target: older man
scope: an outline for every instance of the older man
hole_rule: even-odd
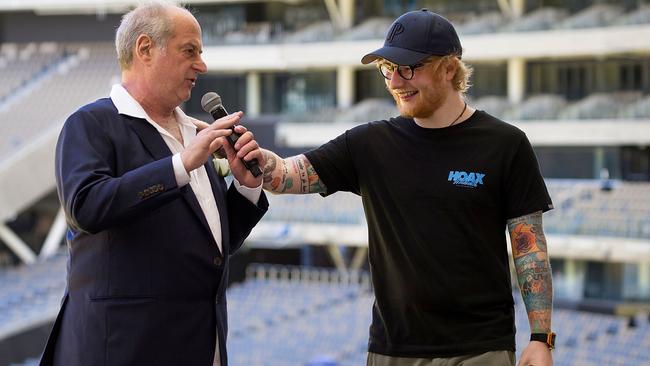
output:
[[[269,206],[261,190],[262,180],[250,174],[236,155],[240,147],[247,150],[246,160],[264,159],[250,133],[243,131],[246,143],[226,149],[235,180],[231,188],[215,173],[209,155],[222,146],[224,139],[242,116],[241,112],[222,118],[197,134],[194,125],[178,106],[189,98],[198,75],[207,72],[202,57],[201,27],[188,11],[177,6],[154,2],[137,8],[124,16],[116,36],[116,46],[122,73],[122,83],[113,87],[110,96],[80,108],[68,118],[61,132],[56,151],[56,174],[58,191],[72,235],[68,243],[70,253],[67,288],[61,309],[41,361],[42,365],[88,366],[93,365],[227,365],[226,342],[227,325],[225,293],[228,273],[228,257],[237,249]]]

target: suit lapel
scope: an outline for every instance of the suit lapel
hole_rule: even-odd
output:
[[[217,206],[219,214],[221,228],[223,253],[224,257],[227,257],[229,250],[229,237],[228,214],[225,200],[227,193],[222,185],[222,180],[217,175],[212,161],[212,157],[210,157],[204,166],[206,170]]]
[[[159,133],[150,123],[143,119],[133,117],[125,116],[132,129],[136,132],[147,151],[153,156],[155,160],[159,160],[171,155],[171,152]]]
[[[172,155],[171,152],[158,131],[145,120],[133,117],[126,117],[132,128],[139,137],[145,148],[152,156],[156,161]],[[204,214],[194,193],[189,184],[179,188],[183,197],[194,212],[207,231],[211,239],[213,237]],[[211,184],[214,190],[214,184],[212,181]]]

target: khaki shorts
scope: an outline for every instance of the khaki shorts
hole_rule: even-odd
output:
[[[481,354],[443,358],[426,359],[420,358],[413,358],[393,357],[369,352],[367,359],[367,366],[461,366],[515,366],[515,356],[513,351],[492,351]]]

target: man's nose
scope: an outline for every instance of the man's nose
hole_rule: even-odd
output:
[[[392,89],[396,89],[403,85],[404,84],[404,80],[400,74],[399,74],[396,69],[390,80],[388,80],[389,87]]]
[[[196,64],[195,62],[194,68],[198,73],[202,74],[207,73],[207,66],[203,59],[202,60],[202,56]]]

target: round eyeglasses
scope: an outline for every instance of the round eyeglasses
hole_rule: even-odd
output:
[[[379,70],[383,77],[388,80],[391,80],[396,68],[398,73],[404,80],[410,80],[413,78],[415,70],[416,69],[425,65],[424,63],[420,63],[413,65],[396,65],[389,63],[383,63],[379,65]]]

